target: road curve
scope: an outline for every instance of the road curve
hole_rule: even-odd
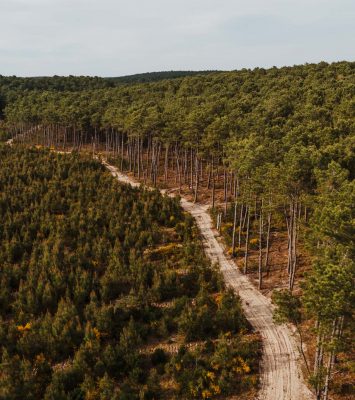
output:
[[[245,316],[254,328],[261,334],[263,347],[263,355],[261,365],[261,385],[257,400],[309,400],[315,398],[305,385],[299,365],[300,358],[297,344],[289,327],[285,325],[276,325],[273,320],[272,313],[273,307],[270,301],[255,288],[246,276],[241,273],[233,261],[225,255],[223,245],[217,239],[219,235],[213,228],[211,218],[208,212],[208,206],[190,202],[182,197],[181,206],[194,217],[203,239],[203,243],[206,254],[212,262],[218,264],[226,282],[241,298]],[[117,180],[135,187],[139,187],[140,183],[136,182],[128,176],[122,173],[115,167],[102,160],[103,164]],[[10,139],[6,143],[11,146],[14,139]]]
[[[203,239],[203,243],[206,254],[210,259],[212,263],[218,263],[226,283],[240,296],[245,316],[254,328],[261,334],[263,346],[263,355],[261,365],[261,385],[257,400],[309,400],[315,398],[305,385],[299,365],[299,353],[296,342],[290,329],[285,325],[275,325],[272,315],[273,306],[270,301],[255,288],[246,276],[241,273],[233,261],[225,255],[223,245],[217,240],[218,234],[213,228],[211,218],[208,212],[208,206],[190,202],[182,197],[181,206],[194,217]],[[139,187],[140,183],[136,182],[128,176],[122,173],[115,167],[102,160],[103,164],[117,180],[135,187]],[[10,139],[6,143],[11,146],[14,139]]]
[[[213,228],[211,218],[208,212],[208,205],[203,205],[190,202],[182,197],[181,202],[182,207],[194,217],[201,233],[206,254],[210,259],[212,263],[218,263],[227,285],[231,286],[242,300],[243,308],[246,317],[253,327],[261,334],[263,346],[263,355],[261,365],[261,386],[258,396],[258,400],[309,400],[314,398],[304,382],[300,368],[300,357],[296,341],[291,331],[287,325],[276,325],[273,320],[272,313],[273,307],[270,301],[254,287],[248,278],[239,271],[233,260],[226,256],[222,244],[217,240],[218,234]],[[111,173],[115,177],[121,182],[137,187],[141,185],[103,160],[103,163]]]

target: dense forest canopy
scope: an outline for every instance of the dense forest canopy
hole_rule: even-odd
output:
[[[0,149],[0,236],[1,300],[0,337],[1,349],[0,378],[0,398],[5,400],[36,399],[156,399],[168,391],[168,398],[209,398],[223,394],[243,392],[255,386],[259,350],[258,339],[246,334],[251,330],[242,314],[239,299],[230,291],[224,290],[219,274],[206,260],[191,217],[183,213],[176,199],[161,196],[159,192],[134,189],[116,182],[98,161],[75,154],[69,156],[31,149],[10,148],[3,145]],[[163,351],[168,339],[178,334],[182,341],[175,344],[196,343],[190,350],[183,346],[176,352]],[[164,379],[173,383],[172,387],[163,389],[160,384]]]
[[[221,72],[153,82],[99,88],[88,85],[87,90],[39,90],[27,91],[2,87],[4,130],[20,143],[39,144],[70,150],[88,149],[93,152],[108,152],[121,168],[154,185],[171,181],[179,188],[187,187],[196,202],[203,191],[210,191],[212,208],[221,208],[215,193],[219,188],[223,195],[223,217],[231,223],[231,256],[244,257],[244,272],[249,273],[248,256],[251,244],[259,250],[259,287],[263,289],[263,279],[269,272],[268,258],[270,231],[277,229],[287,233],[287,258],[288,290],[275,296],[281,320],[290,319],[299,327],[305,318],[314,322],[317,337],[312,368],[308,368],[310,380],[319,398],[327,398],[338,352],[351,352],[351,346],[344,338],[351,332],[354,295],[353,289],[355,245],[354,207],[355,201],[355,62],[325,63],[289,67]],[[307,249],[311,266],[301,292],[301,300],[293,294],[300,256],[299,242]]]
[[[7,101],[11,101],[20,94],[29,91],[72,91],[70,92],[93,90],[101,88],[110,88],[127,84],[160,81],[166,79],[171,79],[203,74],[207,74],[216,71],[164,71],[160,72],[143,73],[118,77],[106,77],[74,76],[32,77],[0,76],[0,119],[2,116],[2,112]]]
[[[241,164],[238,158],[240,148],[246,161],[241,168],[254,168],[253,160],[244,149],[249,149],[266,163],[270,161],[279,165],[292,148],[298,145],[307,160],[312,152],[312,161],[324,166],[331,160],[339,162],[352,173],[354,169],[353,150],[354,106],[354,63],[344,63],[329,64],[325,63],[294,67],[247,70],[204,75],[144,84],[139,84],[113,88],[103,88],[95,90],[97,82],[104,82],[99,78],[74,78],[74,89],[81,79],[88,89],[78,92],[70,91],[70,78],[64,86],[64,91],[38,90],[28,92],[21,89],[9,89],[5,84],[0,93],[6,99],[10,91],[10,96],[4,111],[9,125],[30,124],[60,125],[69,129],[75,128],[84,139],[91,138],[93,131],[104,133],[109,129],[146,140],[151,136],[165,145],[178,143],[188,147],[193,147],[201,157],[217,157]]]

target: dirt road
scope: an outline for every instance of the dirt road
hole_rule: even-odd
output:
[[[212,222],[208,210],[208,205],[195,204],[182,198],[181,203],[182,207],[194,217],[202,235],[206,253],[212,263],[218,263],[227,285],[231,286],[241,298],[245,315],[255,329],[260,332],[263,342],[263,355],[261,369],[261,386],[258,397],[259,400],[307,400],[315,398],[305,385],[299,365],[300,357],[296,342],[290,329],[285,325],[275,325],[272,316],[272,303],[254,287],[247,277],[240,272],[233,261],[225,255],[223,245],[219,240],[218,232],[213,229]],[[137,187],[141,185],[124,174],[120,173],[117,168],[102,161],[111,173],[115,177],[121,182]],[[7,144],[12,145],[14,140],[10,139]]]
[[[245,315],[255,329],[261,334],[263,342],[263,355],[261,369],[261,386],[258,397],[259,400],[309,400],[315,398],[305,385],[300,368],[300,357],[296,342],[290,329],[285,325],[275,325],[272,316],[272,303],[254,287],[247,277],[240,272],[233,261],[225,255],[223,245],[218,239],[218,232],[213,229],[212,222],[208,210],[208,205],[195,204],[182,198],[181,203],[183,209],[191,214],[195,219],[202,235],[206,253],[212,263],[218,263],[227,285],[231,286],[241,298]],[[102,161],[111,173],[115,177],[121,182],[137,187],[141,185],[124,174],[120,173],[117,168]],[[6,144],[12,145],[13,141],[11,138]]]
[[[205,249],[207,255],[213,263],[218,263],[223,274],[226,284],[232,287],[241,298],[245,315],[255,329],[260,332],[263,342],[263,352],[261,376],[261,386],[258,399],[263,400],[306,400],[313,399],[313,395],[306,387],[300,369],[300,357],[297,344],[290,329],[285,325],[275,325],[272,316],[272,303],[254,287],[247,277],[240,272],[233,261],[225,255],[223,245],[218,239],[218,234],[213,228],[207,205],[195,204],[183,198],[181,204],[184,210],[189,212],[195,219],[202,235]],[[140,184],[134,181],[126,175],[119,172],[116,167],[103,162],[110,171],[112,175],[122,182],[138,187]]]

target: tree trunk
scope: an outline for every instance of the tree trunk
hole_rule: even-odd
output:
[[[168,177],[168,162],[169,150],[169,146],[167,143],[165,150],[165,154],[164,171],[164,181],[166,184]]]
[[[290,205],[289,217],[287,216],[287,212],[285,208],[285,216],[287,229],[288,241],[288,251],[287,270],[287,271],[290,276],[291,268],[291,247],[292,239],[291,241],[292,233],[292,214],[293,214],[292,210],[292,206]]]
[[[123,171],[124,163],[124,134],[122,131],[121,140],[121,163],[120,167],[121,171]]]
[[[329,389],[329,385],[331,376],[331,371],[333,367],[335,359],[335,352],[334,343],[331,343],[332,347],[329,356],[326,374],[325,379],[324,389],[323,396],[323,400],[328,400]],[[335,338],[338,327],[338,318],[336,318],[333,322],[333,327],[330,339],[330,342],[333,342],[334,338]]]
[[[236,235],[237,215],[237,211],[238,205],[237,198],[235,199],[234,210],[233,226],[232,241],[232,256],[235,257],[235,253]]]
[[[247,206],[247,225],[246,238],[245,247],[244,266],[244,274],[247,274],[248,268],[248,259],[249,241],[249,237],[250,219],[250,208],[251,207]]]
[[[211,169],[212,171],[211,165],[209,165],[208,172],[207,184],[207,188],[208,190],[210,189],[211,175]]]
[[[137,139],[137,171],[138,179],[140,179],[141,173],[141,142],[140,144],[141,140],[139,136]]]
[[[272,215],[270,211],[268,214],[267,224],[267,228],[266,247],[265,266],[265,268],[267,275],[268,276],[270,272],[269,261],[270,240],[270,233],[271,229]]]
[[[177,172],[179,188],[179,195],[181,192],[181,186],[182,182],[181,181],[182,179],[181,174],[180,157],[178,146],[176,144],[176,156]]]
[[[198,200],[198,196],[199,180],[199,161],[196,153],[195,164],[195,170],[196,168],[195,175],[195,189],[194,198],[194,202],[195,204]]]
[[[185,149],[184,152],[184,172],[183,170],[184,183],[186,186],[187,178],[188,164],[188,160],[187,149]]]
[[[317,337],[316,354],[315,352],[314,368],[313,373],[316,378],[316,380],[315,391],[317,400],[321,400],[321,386],[320,377],[319,375],[323,365],[323,334],[322,334],[319,320],[317,320],[316,325],[316,329],[318,332]]]
[[[296,271],[297,265],[297,201],[295,201],[293,205],[293,215],[292,217],[293,221],[292,226],[291,247],[291,264],[289,282],[289,290],[292,292],[294,285]]]
[[[227,175],[226,168],[224,168],[224,200],[224,213],[225,217],[227,213],[228,194],[227,196]]]
[[[243,218],[243,211],[244,205],[243,203],[241,204],[240,215],[239,227],[238,238],[238,246],[240,249],[241,245],[241,236],[242,232]]]
[[[306,356],[304,352],[303,339],[302,333],[299,326],[296,323],[296,329],[299,335],[300,343],[300,349],[299,349],[301,354],[302,354],[303,359],[308,373],[308,375],[310,375],[310,371]]]
[[[190,183],[189,187],[192,191],[193,187],[193,151],[191,147],[190,152]]]
[[[214,164],[214,160],[212,156],[212,210],[214,210],[215,206],[215,177]]]
[[[259,275],[259,290],[262,289],[262,264],[263,258],[262,249],[263,229],[263,199],[261,199],[260,209],[259,222],[259,265],[258,269]]]

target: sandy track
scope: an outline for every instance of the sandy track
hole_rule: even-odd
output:
[[[315,398],[305,385],[299,365],[299,353],[296,342],[290,329],[285,325],[275,325],[272,316],[273,307],[270,301],[255,288],[246,276],[241,273],[232,260],[226,256],[221,242],[217,240],[218,232],[213,229],[211,217],[208,212],[208,205],[196,204],[181,198],[181,206],[194,217],[201,233],[206,254],[210,259],[212,263],[218,263],[227,285],[233,288],[241,298],[245,315],[253,327],[261,334],[263,346],[263,354],[261,366],[261,386],[258,397],[259,400],[306,400]],[[117,180],[138,188],[140,184],[124,174],[119,172],[117,168],[102,160],[102,162]],[[14,140],[10,139],[6,143],[11,146]]]
[[[312,395],[305,386],[299,366],[299,356],[297,345],[289,328],[285,325],[275,325],[272,315],[272,305],[269,300],[256,289],[245,275],[241,273],[232,260],[226,257],[223,246],[216,238],[217,233],[213,230],[211,218],[207,211],[208,206],[204,206],[192,203],[182,199],[182,207],[193,215],[202,234],[205,250],[212,262],[218,263],[226,283],[238,293],[241,298],[245,315],[254,328],[261,333],[263,344],[263,355],[261,369],[261,388],[259,394],[259,400],[298,400],[311,399]]]
[[[304,400],[313,399],[313,395],[305,385],[300,368],[300,357],[296,341],[289,327],[285,325],[276,325],[273,320],[272,313],[273,307],[270,301],[254,287],[247,277],[240,272],[233,261],[225,255],[222,243],[218,239],[218,232],[213,229],[211,218],[208,212],[208,206],[190,202],[182,197],[181,206],[194,217],[201,233],[206,254],[213,263],[218,263],[227,285],[231,286],[241,298],[245,315],[254,328],[261,334],[263,346],[263,356],[261,366],[261,387],[257,398],[261,400]],[[119,172],[115,166],[102,162],[119,181],[137,187],[141,185],[126,175]]]
[[[296,342],[290,329],[285,325],[275,325],[272,316],[272,305],[269,300],[256,289],[245,275],[240,272],[233,261],[225,255],[223,245],[217,239],[219,235],[217,231],[213,229],[211,217],[208,212],[208,205],[196,204],[181,198],[181,206],[194,217],[201,233],[206,254],[210,259],[212,263],[218,263],[227,285],[231,286],[241,298],[245,315],[253,327],[261,334],[263,346],[263,356],[261,366],[261,386],[258,397],[259,400],[304,400],[313,399],[314,397],[305,385],[299,365],[299,354]],[[124,174],[119,172],[117,168],[102,160],[102,162],[117,180],[138,188],[140,184]],[[10,139],[6,143],[11,146],[14,140]]]

